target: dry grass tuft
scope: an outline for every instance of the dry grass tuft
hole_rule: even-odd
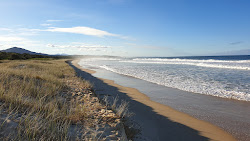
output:
[[[122,121],[124,129],[123,129],[124,131],[121,136],[121,140],[133,140],[141,133],[140,126],[138,125],[133,121],[128,117],[130,117],[134,115],[134,113],[130,112],[129,111],[129,102],[122,100],[120,101],[122,102],[117,102],[119,101],[119,97],[117,95],[114,99],[114,97],[109,97],[108,95],[104,95],[102,99],[102,103],[108,108],[112,109],[116,114]]]
[[[92,87],[91,83],[76,77],[74,70],[63,60],[28,60],[24,61],[1,61],[0,66],[0,129],[0,140],[73,140],[77,139],[82,140],[88,140],[95,139],[99,140],[102,136],[99,132],[99,123],[108,123],[108,121],[103,121],[102,114],[104,113],[99,113],[100,110],[105,108],[93,94],[91,91]],[[113,117],[114,121],[118,117]],[[72,131],[73,126],[75,131],[77,132]]]

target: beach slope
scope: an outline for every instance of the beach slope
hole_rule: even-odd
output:
[[[141,134],[137,140],[198,140],[206,140],[231,141],[235,140],[233,136],[224,131],[218,127],[207,122],[196,119],[184,113],[175,110],[170,107],[158,103],[150,100],[151,99],[136,89],[122,86],[118,85],[114,81],[105,79],[97,78],[91,75],[96,72],[92,70],[85,69],[78,65],[78,60],[73,60],[70,64],[75,70],[78,75],[89,81],[93,83],[95,87],[96,94],[101,95],[119,96],[120,99],[128,101],[130,106],[129,110],[135,114],[132,118],[141,128]]]

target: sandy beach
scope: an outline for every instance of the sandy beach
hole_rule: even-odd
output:
[[[197,0],[191,1],[183,0],[79,0],[58,2],[49,0],[0,0],[0,12],[1,16],[0,35],[0,140],[84,140],[117,141],[122,140],[145,141],[199,141],[203,140],[226,141],[250,141],[250,17],[250,0]]]
[[[122,86],[115,83],[111,80],[97,78],[91,75],[96,71],[85,69],[78,65],[78,60],[72,60],[72,66],[80,76],[89,81],[94,83],[95,89],[97,94],[102,95],[108,94],[114,96],[118,95],[120,99],[128,101],[130,106],[129,110],[136,114],[131,118],[137,123],[141,126],[141,131],[140,140],[203,140],[226,140],[228,141],[235,140],[233,136],[224,131],[220,128],[209,123],[195,118],[186,114],[175,110],[167,106],[153,101],[147,96],[136,89]]]

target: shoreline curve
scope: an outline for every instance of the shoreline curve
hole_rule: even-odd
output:
[[[223,140],[232,141],[236,141],[236,139],[230,134],[218,127],[208,122],[197,119],[185,113],[181,112],[178,111],[170,107],[156,102],[151,100],[150,98],[136,89],[134,88],[125,87],[117,84],[112,80],[98,78],[108,85],[118,88],[120,92],[125,93],[132,99],[143,104],[152,108],[154,112],[165,117],[174,122],[176,122],[182,124],[195,130],[199,132],[200,135],[209,138],[210,140],[225,141]],[[72,61],[72,65],[85,72],[91,74],[95,73],[95,71],[87,69],[81,67],[78,63],[81,60],[77,59],[76,59]]]

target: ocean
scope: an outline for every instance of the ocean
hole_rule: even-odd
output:
[[[250,55],[246,55],[242,56],[202,56],[180,57],[137,57],[133,58],[111,57],[91,57],[83,59],[78,63],[82,66],[93,67],[103,69],[124,75],[129,76],[140,79],[160,85],[194,93],[202,94],[220,97],[224,98],[240,100],[245,101],[250,101]]]
[[[141,92],[150,98],[151,100],[170,107],[178,111],[183,112],[196,118],[213,124],[221,128],[235,137],[240,141],[248,140],[250,137],[250,118],[250,86],[250,55],[246,56],[205,56],[183,57],[136,57],[132,58],[112,57],[85,57],[78,62],[83,68],[90,69],[97,72],[92,75],[98,78],[113,80],[116,84],[127,87],[134,88]],[[101,91],[101,90],[105,88],[97,88],[97,93],[104,94],[109,94]]]

